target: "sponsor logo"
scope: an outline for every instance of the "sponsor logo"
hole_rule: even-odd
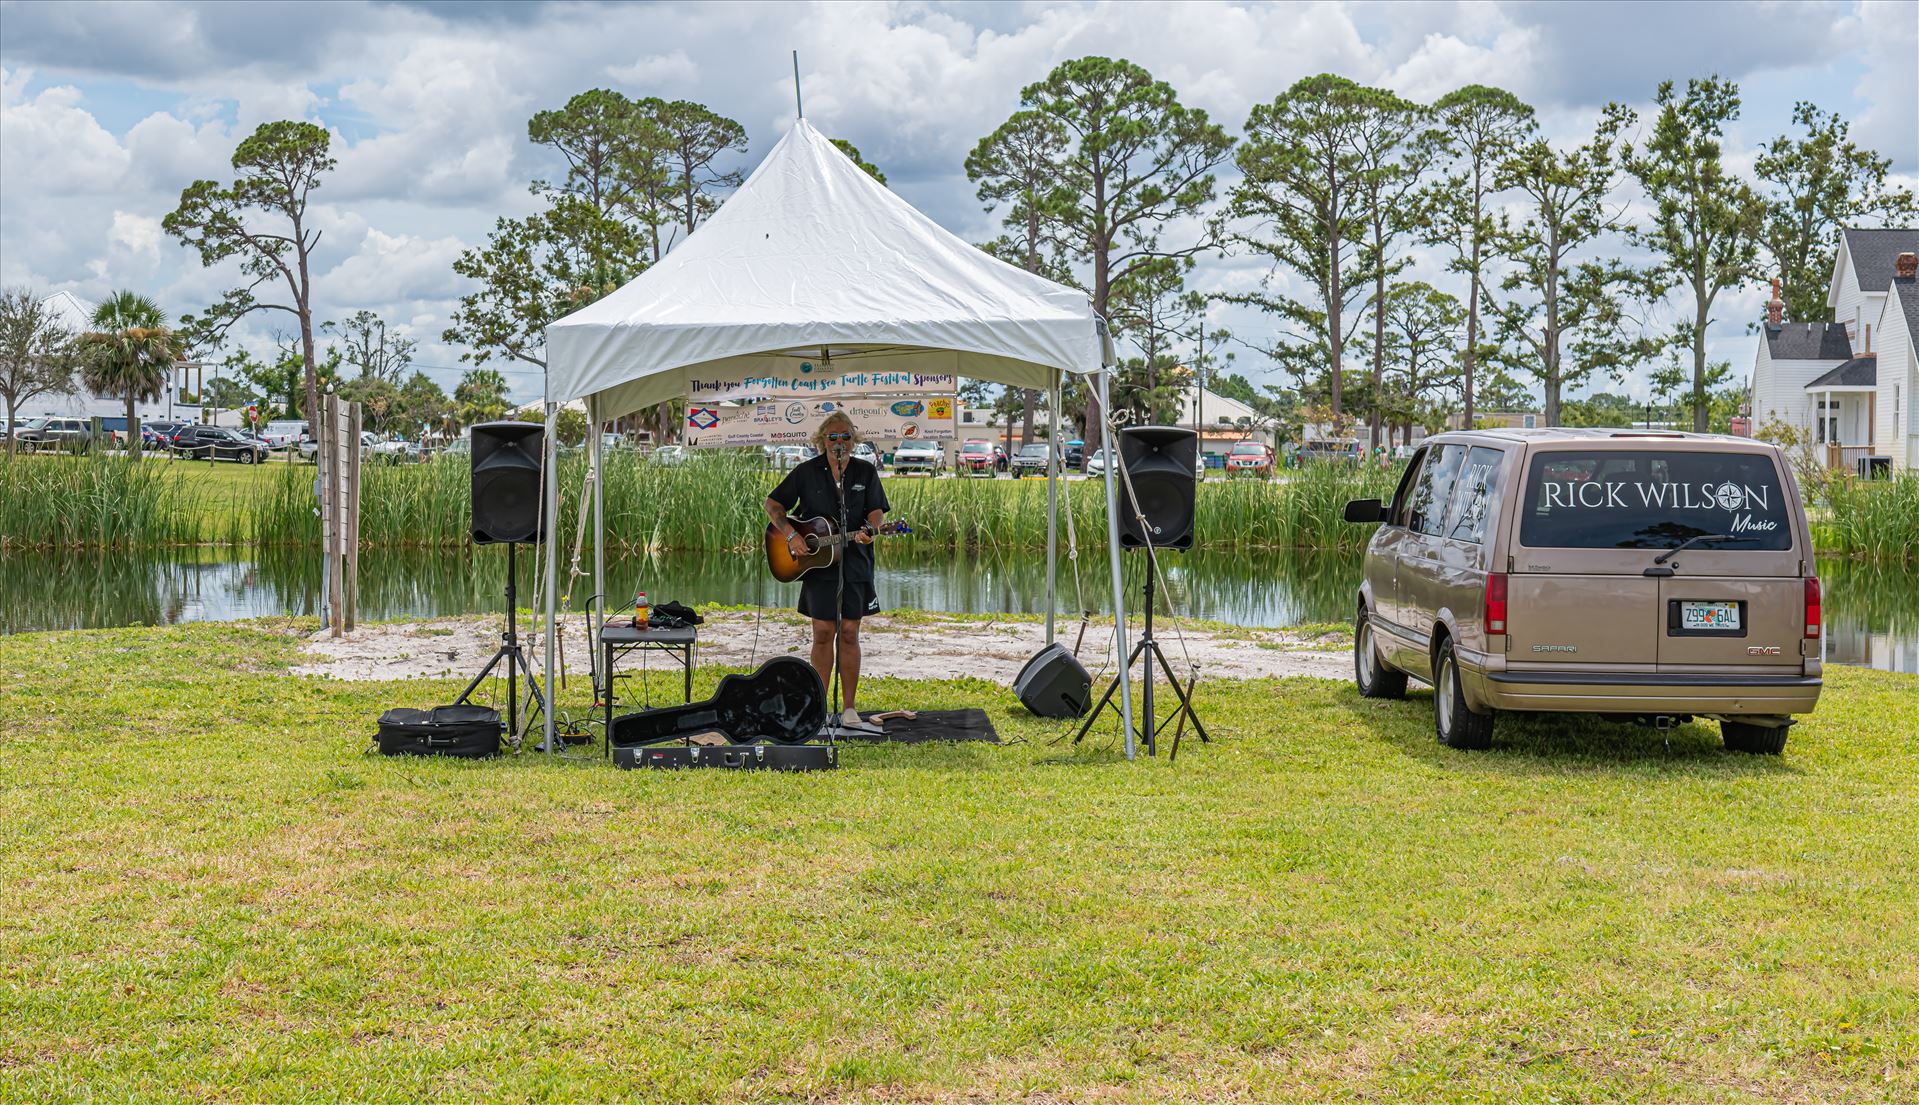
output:
[[[807,413],[806,404],[799,402],[793,402],[786,405],[784,412],[784,416],[787,423],[797,425],[806,419]]]
[[[951,419],[953,400],[949,398],[935,398],[930,403],[927,413],[930,418],[942,420]]]
[[[925,410],[925,405],[918,400],[902,400],[892,404],[890,408],[893,414],[905,418],[919,417]]]
[[[689,409],[687,419],[689,427],[697,429],[711,429],[720,422],[720,417],[717,411],[710,408],[696,407]]]

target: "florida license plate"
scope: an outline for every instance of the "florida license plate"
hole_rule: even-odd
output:
[[[1681,601],[1680,606],[1680,626],[1683,631],[1737,631],[1741,629],[1739,604],[1735,602],[1691,601]]]

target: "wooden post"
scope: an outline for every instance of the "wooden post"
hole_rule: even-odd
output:
[[[326,524],[323,539],[328,586],[328,624],[333,638],[342,637],[344,632],[344,577],[340,554],[344,525],[342,506],[342,430],[338,397],[329,392],[322,400],[322,421],[324,428],[321,451],[325,461],[322,474]]]
[[[349,402],[346,420],[345,500],[344,513],[345,521],[343,547],[344,568],[345,630],[352,631],[357,620],[357,573],[359,556],[361,463],[360,437],[362,425],[362,410],[360,402]]]

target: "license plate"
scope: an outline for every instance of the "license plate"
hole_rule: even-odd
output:
[[[1699,631],[1737,631],[1741,629],[1739,604],[1735,602],[1681,601],[1680,606],[1680,626],[1682,630]]]

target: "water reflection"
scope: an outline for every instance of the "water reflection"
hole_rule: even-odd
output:
[[[8,553],[0,556],[0,632],[186,622],[319,612],[321,588],[319,560],[307,550],[176,550],[161,554]],[[1163,555],[1162,608],[1175,604],[1183,615],[1261,627],[1348,619],[1360,563],[1358,555],[1289,551],[1254,553],[1193,552]],[[1819,565],[1825,588],[1828,657],[1834,661],[1919,673],[1919,568],[1827,560]],[[880,596],[886,607],[985,613],[1035,613],[1045,610],[1045,564],[1039,556],[932,553],[893,546],[884,555]],[[368,620],[493,611],[502,606],[506,555],[500,546],[463,551],[367,550],[361,561],[361,618]],[[644,587],[654,602],[791,604],[798,588],[771,580],[756,553],[619,558],[608,562],[608,592],[616,606]],[[1068,620],[1080,606],[1106,613],[1112,606],[1103,553],[1082,555],[1075,587],[1073,565],[1062,555],[1059,571],[1060,612]],[[590,590],[590,576],[572,577],[570,562],[561,562],[562,588],[582,607]],[[521,604],[538,603],[534,558],[521,555]],[[1129,603],[1136,603],[1144,561],[1135,553],[1126,557]]]

